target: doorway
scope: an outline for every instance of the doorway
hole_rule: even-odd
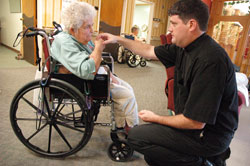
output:
[[[132,26],[136,25],[139,27],[139,31],[138,38],[145,39],[147,43],[150,43],[151,37],[151,31],[152,27],[153,15],[154,3],[142,0],[135,0],[134,14],[133,19],[133,24]]]

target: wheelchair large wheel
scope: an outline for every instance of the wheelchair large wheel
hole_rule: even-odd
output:
[[[124,64],[125,62],[125,54],[124,56],[125,51],[123,46],[121,45],[120,44],[117,50],[117,62],[120,64]]]
[[[10,119],[13,130],[20,141],[28,148],[34,152],[47,157],[65,157],[75,153],[85,146],[91,137],[93,129],[93,124],[90,119],[89,114],[89,110],[85,103],[85,99],[81,93],[73,86],[63,81],[52,79],[44,86],[40,85],[40,80],[34,81],[26,85],[18,91],[13,100],[10,109]],[[54,94],[50,92],[57,92]]]
[[[126,59],[127,65],[132,68],[133,68],[137,67],[140,63],[140,56],[138,55],[136,55],[129,51]]]
[[[133,155],[134,150],[131,147],[126,141],[117,141],[115,142],[114,142],[109,146],[108,151],[108,155],[113,161],[120,162],[124,162],[130,160]]]

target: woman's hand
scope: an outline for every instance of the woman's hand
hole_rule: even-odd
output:
[[[103,51],[105,48],[104,40],[101,39],[103,38],[96,38],[95,43],[95,47],[98,51],[103,52]]]
[[[95,47],[93,51],[90,56],[90,58],[94,59],[95,64],[95,68],[96,72],[93,74],[96,74],[100,66],[100,65],[102,58],[102,53],[105,47],[105,44],[103,43],[104,41],[100,38],[99,38],[95,40]]]

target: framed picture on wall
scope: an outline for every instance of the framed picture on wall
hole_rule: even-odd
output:
[[[21,0],[9,0],[10,12],[13,13],[21,13]]]

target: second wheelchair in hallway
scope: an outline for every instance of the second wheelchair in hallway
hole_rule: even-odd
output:
[[[120,45],[119,45],[117,49],[117,62],[121,64],[126,63],[129,67],[134,68],[140,65],[141,67],[145,67],[147,64],[146,59],[135,54],[131,51],[125,48],[124,46]],[[134,40],[134,37],[131,35],[126,35],[125,33],[124,37],[128,39]]]

